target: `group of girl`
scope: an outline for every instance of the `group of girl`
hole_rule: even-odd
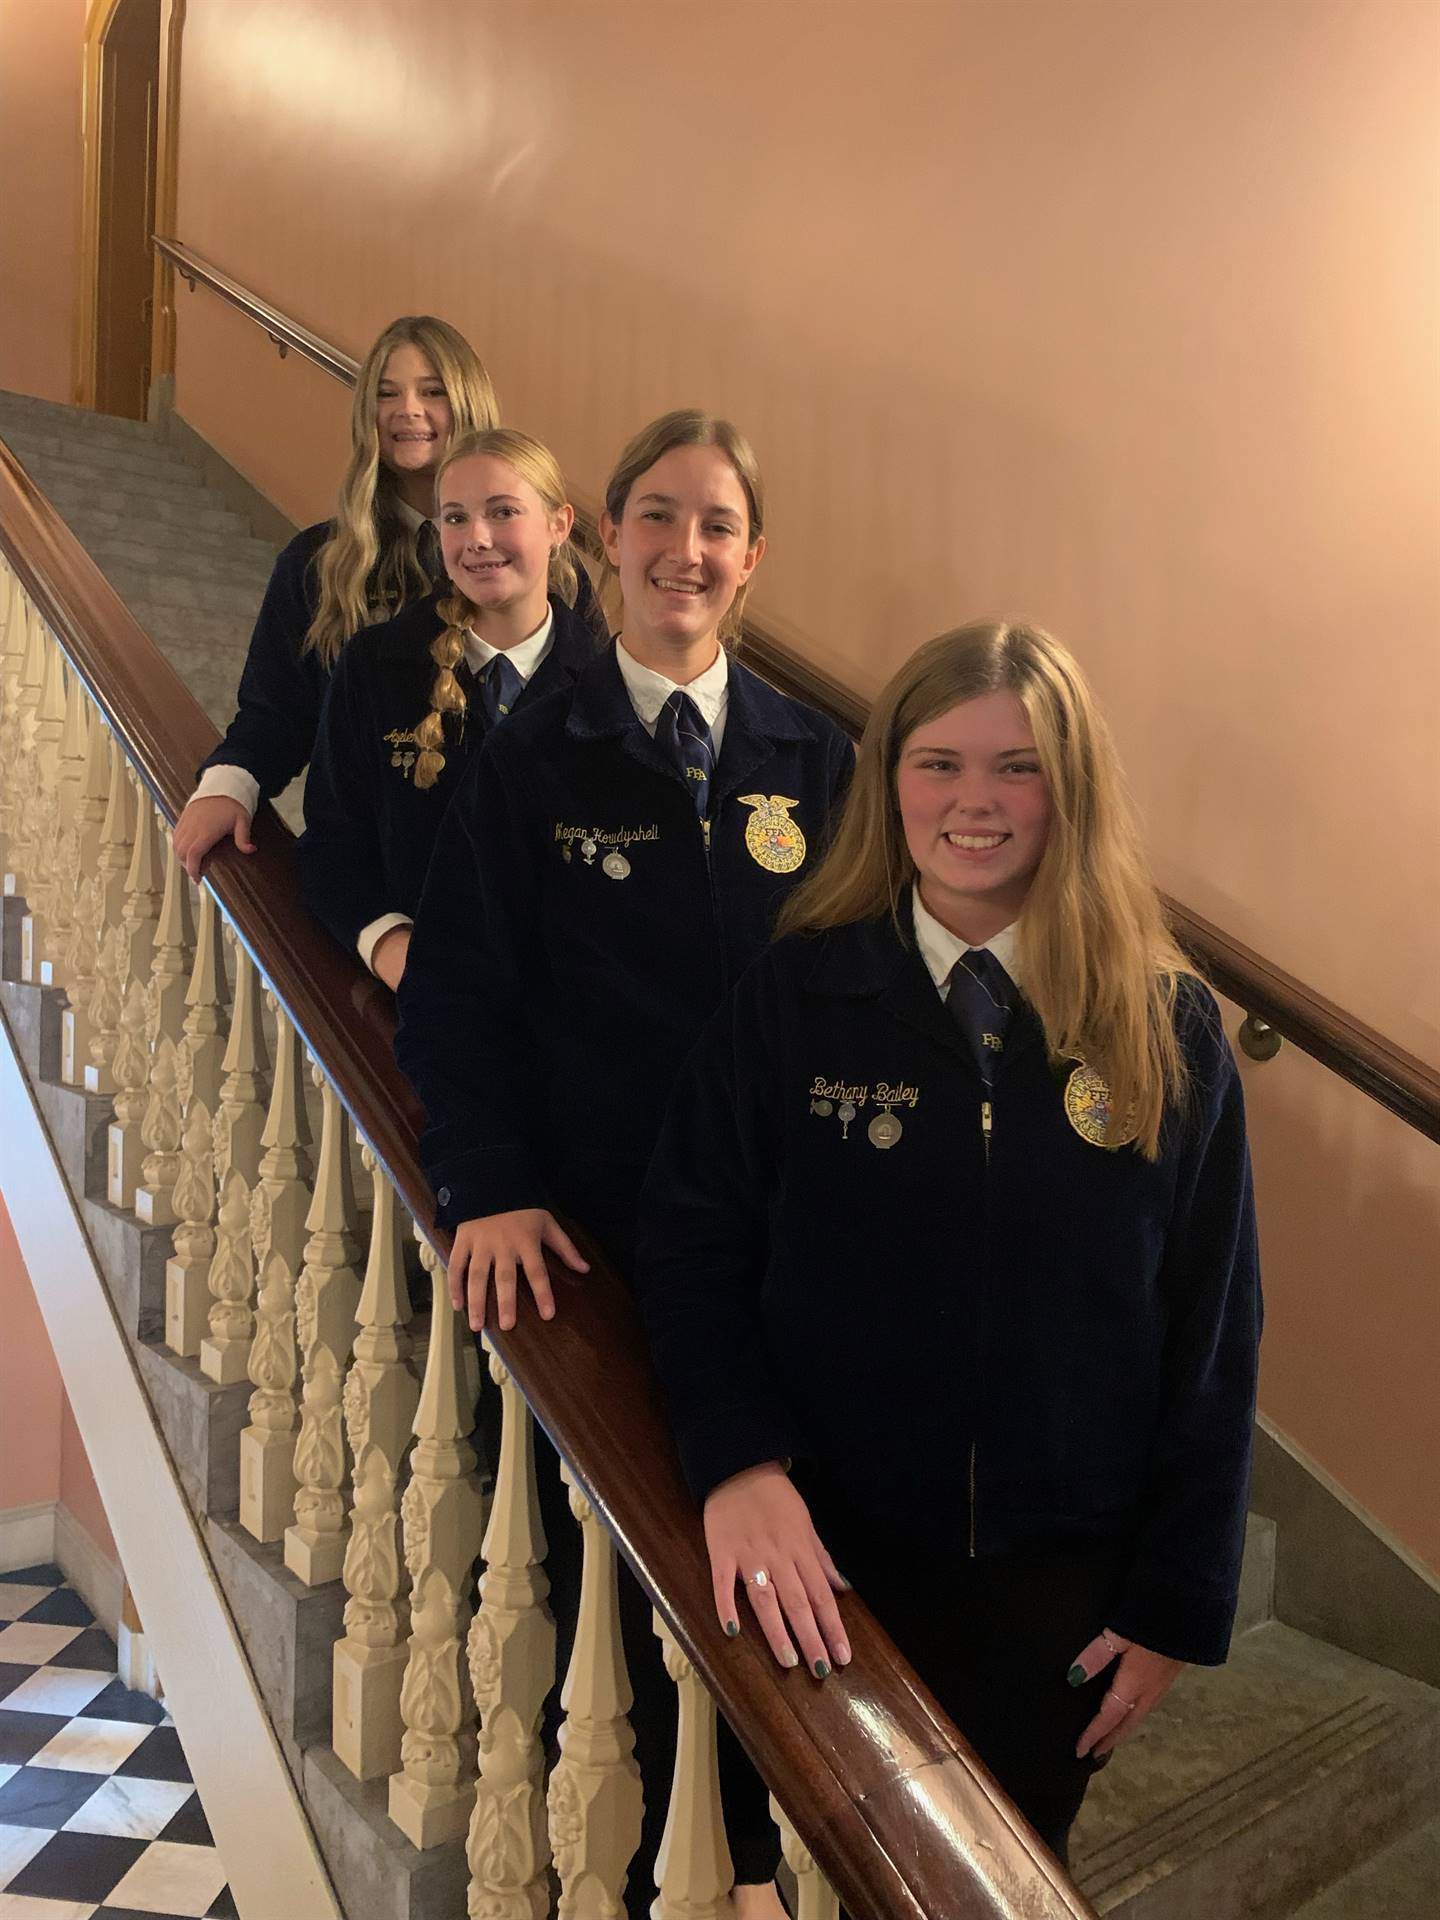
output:
[[[1061,1857],[1089,1778],[1190,1663],[1224,1659],[1239,1579],[1260,1316],[1252,1205],[1239,1084],[1212,999],[1171,941],[1143,863],[1108,736],[1073,658],[1039,630],[1001,621],[968,625],[921,647],[878,698],[858,754],[829,718],[774,691],[728,651],[765,545],[763,487],[751,447],[730,423],[688,410],[653,421],[622,452],[604,493],[600,593],[619,632],[607,640],[555,459],[530,436],[500,426],[485,370],[453,328],[424,318],[388,327],[362,365],[337,518],[300,534],[277,562],[240,688],[240,710],[175,830],[191,876],[226,835],[245,851],[255,807],[310,761],[300,855],[304,896],[329,929],[399,993],[398,1055],[427,1111],[421,1152],[452,1247],[449,1291],[472,1325],[513,1326],[522,1290],[554,1315],[545,1253],[584,1273],[576,1222],[634,1284],[709,1549],[721,1626],[738,1634],[744,1598],[778,1661],[822,1681],[849,1660],[842,1592],[855,1585],[1037,1830]],[[637,1582],[621,1587],[647,1814],[629,1897],[641,1912],[664,1814],[674,1712]],[[742,1919],[781,1913],[766,1793],[728,1733],[721,1741],[722,1793]],[[578,1579],[561,1495],[544,1495],[557,1603]]]

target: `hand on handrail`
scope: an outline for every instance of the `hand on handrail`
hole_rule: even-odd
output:
[[[208,855],[214,846],[229,836],[240,851],[247,854],[256,851],[250,836],[251,814],[240,802],[225,795],[192,799],[183,810],[173,832],[174,850],[190,879],[198,885]]]
[[[472,1332],[483,1330],[490,1279],[493,1271],[497,1323],[502,1332],[515,1326],[518,1276],[523,1269],[542,1320],[554,1318],[555,1304],[543,1254],[547,1246],[577,1273],[589,1272],[589,1265],[551,1213],[541,1207],[505,1212],[466,1221],[457,1228],[447,1269],[448,1294],[456,1312],[466,1312]]]
[[[734,1584],[741,1578],[752,1609],[778,1662],[787,1669],[798,1664],[800,1655],[816,1678],[826,1678],[834,1665],[847,1665],[852,1654],[833,1594],[849,1589],[815,1530],[806,1504],[780,1462],[766,1462],[736,1475],[715,1488],[704,1503],[704,1523],[717,1609],[723,1629],[730,1638],[739,1633]]]

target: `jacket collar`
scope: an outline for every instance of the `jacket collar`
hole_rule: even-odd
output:
[[[958,1054],[973,1067],[970,1049],[935,986],[915,943],[911,894],[906,888],[895,919],[887,912],[866,920],[820,934],[805,983],[811,992],[839,997],[878,1000],[888,1013]],[[1016,1057],[1044,1039],[1040,1024],[1022,996],[1007,1040],[1000,1072],[1012,1066]]]
[[[803,740],[809,732],[799,711],[784,697],[732,658],[730,664],[724,737],[715,779],[717,800],[736,790],[771,756],[777,743]],[[679,780],[679,773],[639,721],[622,678],[612,642],[579,676],[565,725],[566,734],[579,741],[619,740],[627,752],[641,764]]]

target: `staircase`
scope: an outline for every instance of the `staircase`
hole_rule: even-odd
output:
[[[1131,1920],[1421,1920],[1440,1908],[1440,1692],[1293,1630],[1272,1616],[1273,1525],[1252,1518],[1240,1628],[1227,1667],[1191,1671],[1095,1783],[1073,1840],[1074,1876],[1103,1916]],[[239,1436],[252,1390],[248,1379],[222,1387],[165,1345],[165,1268],[172,1236],[106,1201],[106,1127],[113,1101],[60,1083],[60,992],[19,981],[19,901],[6,898],[0,1006],[56,1147],[166,1441],[349,1920],[453,1920],[466,1909],[467,1868],[462,1840],[417,1850],[387,1818],[385,1781],[358,1782],[331,1750],[331,1662],[346,1596],[339,1580],[308,1587],[286,1570],[279,1545],[261,1545],[240,1526]],[[249,629],[274,556],[202,476],[146,427],[10,395],[0,395],[0,433],[61,511],[157,643],[180,669],[219,726],[228,719]],[[423,1363],[428,1325],[416,1317],[417,1366]]]
[[[151,425],[0,391],[0,434],[70,526],[146,631],[175,666],[210,719],[223,732],[234,711],[235,694],[256,614],[275,558],[275,547],[254,535],[247,518]],[[297,833],[301,825],[302,779],[277,801],[278,810]]]

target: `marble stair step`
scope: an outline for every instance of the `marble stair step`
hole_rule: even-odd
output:
[[[113,568],[137,569],[147,576],[164,572],[167,576],[189,580],[222,581],[246,588],[253,595],[256,611],[274,563],[274,550],[259,540],[242,541],[223,537],[212,546],[201,547],[143,538],[141,529],[125,533],[116,532],[87,540],[87,549],[108,576]]]
[[[1406,1831],[1440,1811],[1440,1692],[1273,1622],[1241,1637],[1224,1669],[1191,1669],[1092,1788],[1071,1845],[1075,1877],[1101,1914],[1116,1920],[1278,1920]]]
[[[9,432],[56,435],[78,441],[95,441],[120,447],[143,447],[161,445],[155,428],[151,424],[94,412],[90,409],[0,389],[0,437],[8,437]]]
[[[265,581],[202,577],[165,570],[148,570],[132,562],[115,561],[108,563],[103,570],[127,603],[141,600],[152,606],[170,606],[182,611],[211,611],[237,616],[245,622],[248,631],[253,622]]]
[[[1395,1841],[1292,1912],[1288,1920],[1425,1920],[1440,1910],[1440,1815]]]
[[[110,474],[167,479],[177,484],[203,483],[203,476],[179,454],[161,442],[117,440],[94,433],[64,433],[26,426],[12,426],[0,419],[0,434],[23,461],[68,461]]]
[[[64,519],[75,526],[74,514],[85,524],[93,524],[93,515],[114,515],[114,524],[121,526],[181,527],[193,531],[249,538],[249,526],[241,515],[226,508],[218,495],[175,489],[172,495],[147,495],[143,500],[135,498],[124,485],[96,485],[82,474],[78,481],[68,476],[43,482],[43,490]]]
[[[218,509],[226,506],[221,494],[208,487],[198,472],[184,466],[159,472],[116,471],[101,460],[88,459],[80,448],[71,453],[34,460],[33,469],[37,479],[47,492],[52,485],[107,493],[122,490],[138,511],[147,511],[152,500]]]
[[[52,491],[51,500],[88,551],[93,545],[113,542],[141,544],[165,553],[174,552],[175,540],[172,526],[148,516],[141,518],[121,507],[99,507],[85,499],[68,505]],[[186,554],[222,557],[233,554],[241,542],[251,539],[240,516],[231,512],[206,509],[203,518],[208,519],[213,515],[223,523],[218,526],[187,523],[184,545]]]

